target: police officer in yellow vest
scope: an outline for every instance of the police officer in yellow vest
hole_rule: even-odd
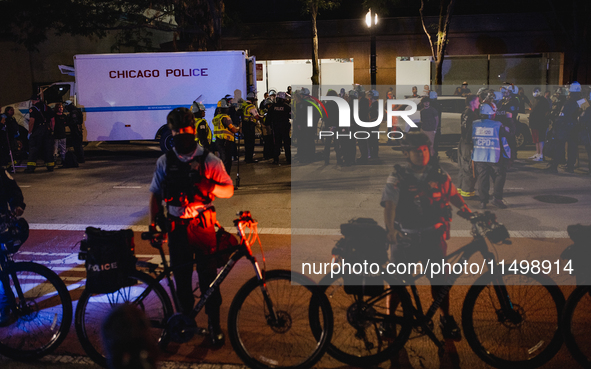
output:
[[[227,173],[230,173],[232,162],[232,152],[234,151],[235,143],[235,138],[234,134],[239,131],[232,123],[232,121],[229,115],[229,107],[226,100],[222,99],[218,104],[218,113],[213,120],[215,141],[221,159],[225,167]]]
[[[211,146],[212,138],[212,133],[208,123],[204,118],[206,110],[203,104],[196,101],[191,105],[191,111],[195,117],[195,122],[196,136],[195,140],[202,146],[212,152]]]
[[[256,97],[254,92],[249,92],[247,95],[247,100],[242,107],[243,118],[242,127],[242,131],[244,136],[245,156],[245,163],[254,163],[259,161],[253,158],[254,154],[255,138],[255,128],[260,118],[256,105]]]

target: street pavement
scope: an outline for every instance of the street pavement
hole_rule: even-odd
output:
[[[32,260],[45,264],[60,274],[70,289],[75,304],[83,286],[84,272],[83,263],[77,260],[78,243],[86,226],[92,225],[108,229],[131,227],[136,233],[136,252],[140,259],[158,261],[155,252],[137,233],[147,229],[149,186],[155,161],[160,154],[157,147],[150,143],[133,142],[129,143],[92,143],[87,149],[87,162],[76,169],[59,169],[49,174],[41,167],[32,176],[19,172],[14,175],[24,192],[27,205],[25,216],[32,226],[31,236],[16,258],[20,260]],[[220,223],[229,227],[238,210],[250,210],[258,221],[268,269],[278,268],[300,270],[302,260],[328,262],[335,242],[339,239],[339,225],[355,217],[371,217],[383,225],[383,211],[379,206],[381,191],[394,163],[403,161],[401,153],[389,146],[381,145],[379,159],[366,166],[337,167],[333,156],[330,166],[320,161],[306,165],[276,167],[268,162],[253,164],[240,163],[241,184],[232,198],[215,200]],[[562,250],[570,244],[565,231],[567,225],[576,223],[591,224],[591,177],[586,175],[587,155],[581,152],[581,168],[574,173],[545,174],[541,171],[543,164],[520,159],[507,175],[506,198],[509,208],[504,210],[492,209],[511,232],[513,244],[496,247],[500,258],[513,259],[556,258]],[[414,337],[406,346],[399,359],[384,363],[381,367],[426,368],[487,368],[472,352],[464,340],[457,343],[447,342],[444,358],[438,358],[436,347],[424,337]],[[165,367],[185,367],[214,368],[239,367],[241,363],[228,341],[223,349],[213,350],[204,343],[202,337],[196,337],[189,343],[172,348],[172,352],[164,355]],[[39,362],[23,364],[0,357],[0,366],[10,368],[80,368],[92,365],[84,355],[72,327],[67,339],[54,354]],[[222,316],[226,316],[229,303],[240,286],[253,275],[252,268],[247,262],[241,261],[222,286],[223,297]],[[469,242],[469,224],[461,219],[453,219],[449,252]],[[451,312],[459,319],[466,287],[455,287],[451,293]],[[555,194],[576,198],[575,204],[548,204],[537,201],[533,196]],[[559,353],[545,368],[559,368],[576,365],[563,347]],[[443,148],[440,152],[443,167],[455,180],[458,167],[448,159]],[[326,355],[317,366],[332,368],[344,365]],[[429,304],[428,287],[419,287],[424,304]],[[527,150],[519,153],[519,157],[530,157],[534,152]],[[573,287],[567,286],[562,290],[567,297]],[[205,324],[203,315],[198,318],[198,324]],[[478,202],[468,201],[469,206],[475,206]],[[236,167],[230,175],[235,179]],[[566,279],[560,283],[573,283]]]

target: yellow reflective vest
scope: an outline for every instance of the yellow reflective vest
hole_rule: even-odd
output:
[[[230,141],[234,141],[234,135],[229,129],[224,126],[222,122],[224,118],[231,120],[230,116],[226,114],[219,114],[214,117],[213,121],[214,129],[214,136],[217,138],[224,139]]]
[[[196,136],[195,140],[199,142],[201,145],[205,147],[207,145],[212,142],[212,133],[206,120],[202,118],[195,118],[195,124]],[[204,125],[206,130],[207,130],[207,143],[200,141],[200,136],[199,138],[200,132],[200,125]]]
[[[243,115],[244,119],[251,122],[255,122],[256,120],[254,117],[250,112],[251,108],[255,108],[256,111],[256,106],[253,104],[249,102],[245,102],[242,107],[243,107]]]

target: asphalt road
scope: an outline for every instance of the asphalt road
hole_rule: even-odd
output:
[[[274,166],[268,162],[240,165],[241,184],[232,198],[215,200],[218,218],[223,225],[231,225],[237,210],[250,210],[259,222],[268,268],[291,268],[300,271],[302,261],[328,262],[335,242],[339,237],[339,225],[355,217],[371,217],[383,224],[383,211],[379,206],[381,191],[394,163],[403,161],[400,152],[384,145],[380,149],[380,158],[368,166],[337,167],[333,157],[330,165],[324,165],[323,161],[301,166]],[[74,300],[79,296],[85,269],[75,257],[78,242],[86,226],[92,225],[108,229],[131,227],[138,232],[147,229],[149,186],[155,162],[160,154],[155,143],[132,142],[91,144],[87,149],[87,162],[78,168],[57,169],[51,174],[40,168],[33,174],[24,174],[21,169],[14,176],[23,189],[27,206],[25,216],[34,230],[17,259],[42,262],[56,270],[69,286]],[[511,232],[513,245],[496,247],[500,259],[555,259],[568,244],[566,225],[578,223],[591,224],[591,177],[586,174],[587,156],[581,150],[580,167],[575,174],[546,174],[541,171],[543,164],[519,160],[508,174],[505,189],[509,208],[504,210],[492,209]],[[455,343],[447,342],[447,354],[440,358],[436,355],[436,347],[424,337],[416,337],[409,342],[401,358],[381,366],[399,365],[404,368],[487,368],[472,352],[465,340]],[[221,350],[210,350],[199,337],[164,356],[168,366],[175,367],[197,362],[240,365],[228,342]],[[11,368],[62,367],[72,368],[89,366],[72,328],[68,338],[54,355],[39,363],[22,364],[0,357],[0,366]],[[251,267],[243,260],[222,285],[224,300],[222,314],[226,317],[229,304],[236,290],[253,275]],[[448,250],[452,251],[469,242],[469,224],[461,219],[454,219]],[[459,318],[466,287],[452,288],[451,313]],[[533,199],[539,195],[561,195],[573,198],[577,201],[571,204],[548,204]],[[558,368],[575,365],[564,348],[544,368]],[[136,236],[137,253],[147,260],[154,258],[154,250]],[[441,150],[442,166],[454,179],[457,175],[457,168]],[[318,367],[340,367],[344,365],[326,355]],[[420,291],[428,303],[428,289],[420,286]],[[532,150],[520,152],[519,157],[525,158],[533,154]],[[567,297],[572,287],[564,287],[563,291]],[[469,206],[475,206],[478,202],[468,201]],[[235,166],[230,176],[236,178]],[[567,278],[560,283],[573,283]],[[202,315],[197,322],[205,323]]]

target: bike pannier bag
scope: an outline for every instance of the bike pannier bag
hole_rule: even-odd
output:
[[[87,273],[86,289],[93,293],[111,293],[125,286],[129,286],[134,284],[134,280],[129,278],[130,273],[135,270],[136,259],[134,255],[134,235],[131,229],[115,231],[104,231],[99,228],[87,227],[86,232],[87,239],[81,242],[81,257],[85,250],[85,266]]]

